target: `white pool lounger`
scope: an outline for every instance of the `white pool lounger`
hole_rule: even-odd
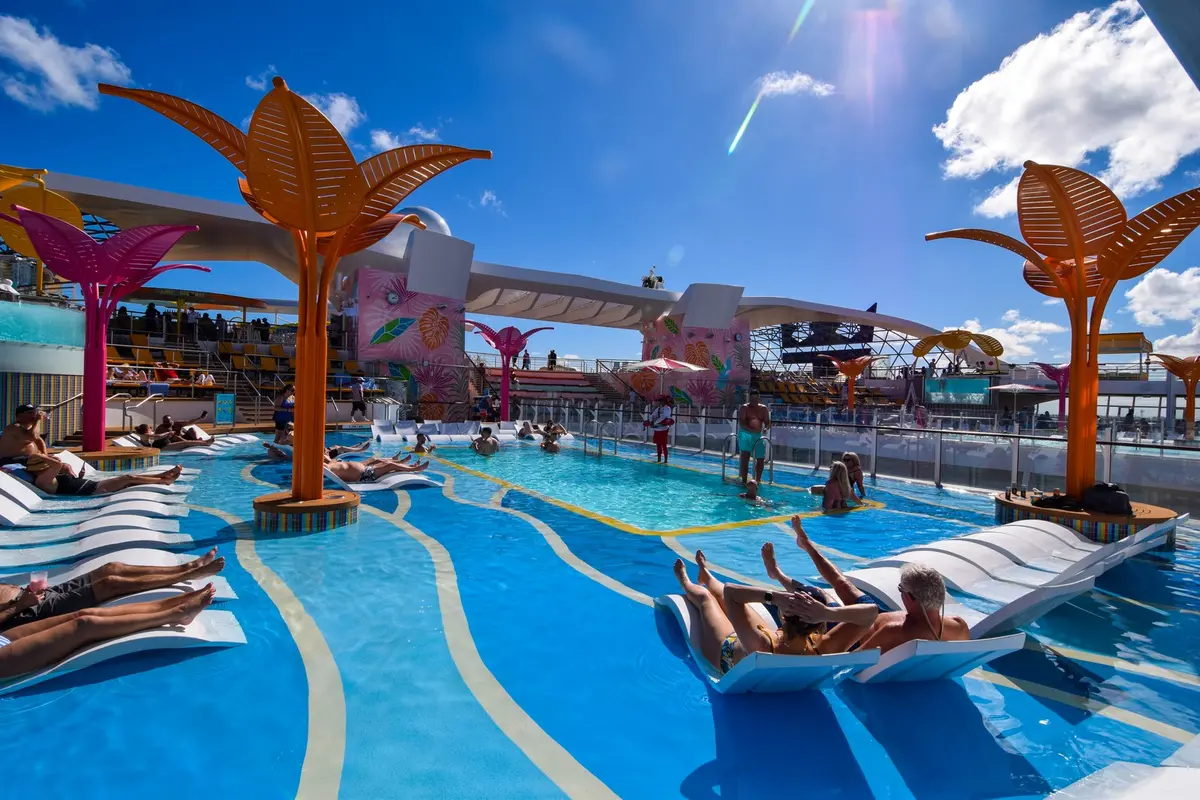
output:
[[[77,512],[31,512],[0,491],[0,527],[23,528],[58,527],[85,522],[102,517],[114,515],[133,515],[145,518],[157,517],[162,518],[177,518],[187,516],[190,512],[187,506],[151,501],[127,501],[117,502],[99,509]]]
[[[190,535],[162,533],[138,529],[125,529],[93,534],[81,539],[38,547],[19,548],[0,550],[0,568],[15,569],[78,559],[86,555],[133,546],[164,546],[189,545],[194,541]]]
[[[992,633],[1013,630],[1033,621],[1076,596],[1092,589],[1095,578],[1084,577],[1071,582],[1049,585],[1034,589],[1012,585],[1022,590],[1015,598],[1002,604],[1000,608],[990,613],[983,613],[963,605],[952,598],[947,597],[944,611],[947,616],[957,616],[963,618],[970,628],[972,639],[982,639]],[[897,566],[877,566],[846,572],[845,576],[853,585],[876,598],[893,610],[902,610],[903,604],[897,590],[902,570]]]
[[[98,509],[121,502],[141,501],[158,502],[169,504],[178,504],[186,502],[186,498],[179,497],[178,493],[166,494],[145,491],[138,489],[130,489],[110,494],[79,497],[71,496],[46,496],[30,483],[13,475],[6,468],[0,471],[0,493],[14,500],[30,512],[50,512]],[[184,492],[191,491],[185,487]]]
[[[87,558],[71,565],[47,570],[47,582],[52,586],[75,579],[107,564],[117,562],[131,565],[167,567],[178,566],[193,560],[195,556],[145,548],[129,548]],[[218,575],[195,580],[179,582],[170,586],[129,595],[111,600],[102,605],[108,606],[157,600],[202,588],[206,583],[213,583],[216,601],[237,599],[237,595],[225,578]],[[31,571],[0,575],[0,583],[22,586],[27,585],[32,578]]]
[[[151,518],[130,514],[113,514],[96,517],[74,525],[40,528],[0,528],[0,547],[64,541],[106,531],[134,528],[165,533],[179,533],[181,525],[176,519]]]
[[[152,650],[206,647],[225,647],[247,643],[245,635],[233,614],[227,611],[204,610],[188,626],[164,626],[92,645],[41,671],[0,682],[0,695],[24,689],[53,678],[115,658]]]
[[[76,476],[98,481],[126,475],[148,475],[159,474],[173,468],[170,464],[159,465],[142,470],[125,472],[103,472],[97,470],[69,451],[62,451],[50,454],[76,469]],[[130,488],[105,496],[109,497],[118,495],[123,496],[129,492],[135,491],[162,494],[185,494],[191,491],[191,486],[187,484],[198,474],[198,470],[185,468],[178,479],[172,485],[150,485]],[[26,486],[40,497],[48,499],[58,499],[58,496],[45,493],[35,485],[25,482]],[[8,467],[4,468],[15,471]]]
[[[385,490],[417,488],[422,487],[438,487],[442,485],[431,478],[421,473],[405,473],[401,472],[388,474],[374,482],[346,483],[326,468],[325,475],[342,488],[360,493]]]
[[[1075,577],[1098,576],[1103,570],[1103,558],[1099,562],[1090,560],[1065,565],[1057,574],[1023,565],[1000,550],[979,541],[956,538],[932,543],[902,551],[896,555],[871,562],[870,566],[894,565],[900,562],[926,563],[942,571],[950,558],[957,558],[981,570],[989,577],[1002,582],[1035,588],[1049,584],[1066,582]],[[977,594],[961,587],[953,586],[961,591]],[[948,584],[952,578],[943,572]]]
[[[865,683],[898,682],[911,682],[960,677],[975,668],[996,658],[1023,649],[1026,634],[1019,632],[1004,636],[964,641],[945,641],[913,640],[894,648],[881,656],[878,663],[854,674],[854,680]]]
[[[818,688],[878,663],[880,656],[877,649],[832,655],[798,656],[754,652],[749,654],[723,676],[700,651],[700,622],[698,610],[681,595],[673,594],[656,598],[655,603],[672,613],[683,632],[693,660],[710,685],[719,692],[726,694],[792,692]],[[751,604],[772,630],[776,624],[760,604]]]

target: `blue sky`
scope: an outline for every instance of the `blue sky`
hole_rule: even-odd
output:
[[[1001,336],[1013,358],[1061,359],[1067,348],[1064,312],[1024,285],[1015,257],[979,244],[923,241],[926,232],[970,225],[1017,233],[1006,188],[1025,157],[1104,173],[1132,212],[1199,183],[1200,95],[1130,0],[1110,5],[1049,0],[814,0],[563,2],[428,4],[354,3],[338,19],[325,3],[283,2],[179,4],[7,0],[0,22],[0,150],[2,161],[237,202],[234,169],[190,134],[135,104],[94,95],[96,80],[137,85],[187,97],[238,123],[248,118],[272,73],[318,102],[365,156],[393,142],[435,141],[494,150],[494,160],[460,166],[419,189],[410,201],[437,209],[482,260],[636,282],[652,263],[677,290],[697,281],[743,284],[747,294],[787,295],[903,316],[941,327],[968,324]],[[1200,240],[1193,237],[1149,277],[1123,285],[1106,312],[1114,331],[1140,330],[1175,353],[1200,353]],[[561,326],[533,341],[563,354],[622,357],[637,353],[637,333]],[[264,266],[213,264],[221,290],[263,297],[294,296],[292,285]],[[762,100],[732,154],[729,145],[758,95]],[[206,281],[182,273],[164,279],[172,286]],[[812,7],[793,37],[789,34],[806,4]]]

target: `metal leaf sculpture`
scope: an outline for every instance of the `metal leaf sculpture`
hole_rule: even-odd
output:
[[[1197,385],[1200,381],[1200,356],[1180,357],[1167,354],[1151,353],[1150,358],[1157,358],[1168,372],[1182,380],[1185,386],[1185,438],[1192,441],[1195,437],[1195,410]]]
[[[1070,373],[1070,364],[1056,366],[1035,361],[1033,365],[1038,367],[1047,378],[1055,382],[1059,393],[1058,418],[1058,430],[1063,430],[1066,418],[1066,399]]]
[[[855,384],[857,379],[861,374],[871,363],[885,357],[881,356],[863,356],[843,361],[825,354],[818,355],[832,362],[837,369],[846,379],[848,403],[848,411],[853,415],[855,396]]]
[[[509,393],[511,360],[524,349],[530,337],[537,332],[554,329],[550,327],[539,327],[522,332],[515,327],[509,326],[497,331],[484,324],[467,320],[466,325],[472,327],[475,333],[482,336],[486,343],[499,351],[501,358],[501,421],[509,421]]]
[[[18,217],[0,216],[6,223],[21,225],[39,256],[52,271],[80,285],[85,308],[84,390],[82,404],[83,448],[90,451],[105,450],[105,423],[108,323],[120,299],[139,289],[156,276],[173,269],[209,270],[204,267],[186,264],[158,265],[160,261],[179,239],[198,228],[194,226],[146,226],[124,230],[102,243],[97,243],[80,228],[49,215],[16,206]]]
[[[1165,259],[1200,223],[1200,189],[1193,189],[1162,201],[1130,219],[1116,196],[1099,180],[1079,170],[1027,161],[1018,186],[1018,219],[1024,242],[992,231],[968,229],[929,234],[927,240],[954,238],[983,242],[1008,249],[1024,258],[1023,274],[1028,284],[1042,294],[1064,300],[1070,318],[1072,339],[1069,377],[1066,481],[1068,494],[1078,498],[1095,482],[1096,411],[1099,386],[1099,334],[1105,308],[1118,282],[1142,275]]]
[[[287,87],[278,76],[252,116],[248,135],[212,112],[192,102],[158,92],[99,84],[100,93],[133,100],[175,121],[215,149],[243,175],[237,184],[247,204],[271,223],[291,231],[299,265],[299,322],[297,336],[296,416],[297,444],[294,451],[292,498],[310,501],[322,497],[326,368],[326,327],[331,283],[340,258],[375,244],[402,223],[423,227],[415,216],[390,214],[397,204],[429,179],[466,160],[491,158],[490,152],[442,145],[423,145],[397,148],[356,163],[344,138],[321,112]]]
[[[913,355],[919,359],[929,354],[934,347],[940,347],[948,351],[957,351],[962,350],[973,343],[987,356],[995,358],[1003,354],[1003,345],[993,337],[961,329],[955,329],[927,336],[919,340],[913,347]]]

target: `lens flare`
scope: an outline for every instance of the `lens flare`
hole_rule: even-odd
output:
[[[743,136],[751,120],[757,109],[762,98],[761,90],[753,102],[747,114],[735,135],[728,150],[728,154],[732,154]]]
[[[816,0],[806,0],[798,15],[787,41],[790,44],[795,37],[815,4]]]

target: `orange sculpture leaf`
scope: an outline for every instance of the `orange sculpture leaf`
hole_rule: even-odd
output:
[[[383,152],[364,161],[359,166],[369,188],[362,212],[364,217],[376,219],[391,211],[413,191],[425,182],[439,174],[461,163],[475,158],[491,159],[490,151],[469,149],[445,145],[411,145]]]
[[[289,89],[281,78],[275,78],[275,88],[264,97],[252,116],[248,138],[246,176],[253,195],[267,214],[293,229],[320,233],[336,231],[350,224],[361,212],[368,187],[348,145],[334,126],[319,110]]]
[[[1074,269],[1074,261],[1069,259],[1064,261],[1050,261],[1044,269],[1028,261],[1024,263],[1023,274],[1025,282],[1036,291],[1044,295],[1060,299],[1064,296],[1058,284],[1047,274],[1046,269],[1051,270],[1070,287],[1074,285],[1069,279]],[[1098,293],[1104,277],[1097,270],[1097,259],[1089,258],[1086,263],[1085,286],[1084,297],[1095,297]]]
[[[1085,256],[1096,256],[1124,226],[1127,218],[1123,205],[1110,189],[1093,176],[1072,168],[1026,162],[1026,169],[1018,183],[1018,216],[1022,235],[1026,242],[1042,255],[1060,259],[1070,259],[1076,256],[1075,244],[1081,246]],[[1076,222],[1080,241],[1076,242]]]
[[[418,325],[420,336],[425,347],[431,350],[435,350],[443,344],[449,332],[450,324],[448,318],[440,314],[436,307],[430,307],[419,316]]]
[[[368,248],[385,238],[400,224],[409,224],[424,229],[424,223],[415,215],[408,215],[386,215],[364,227],[360,228],[357,223],[349,229],[339,249],[339,255],[343,257]],[[322,255],[329,255],[334,237],[325,236],[318,240],[318,252]]]
[[[247,136],[238,128],[219,116],[197,104],[165,93],[121,87],[100,83],[97,90],[102,94],[130,99],[167,117],[197,136],[216,150],[244,175],[247,167]]]
[[[1161,201],[1134,217],[1100,255],[1097,266],[1103,276],[1115,280],[1128,279],[1140,276],[1161,262],[1191,233],[1200,225],[1200,189],[1192,189]]]

